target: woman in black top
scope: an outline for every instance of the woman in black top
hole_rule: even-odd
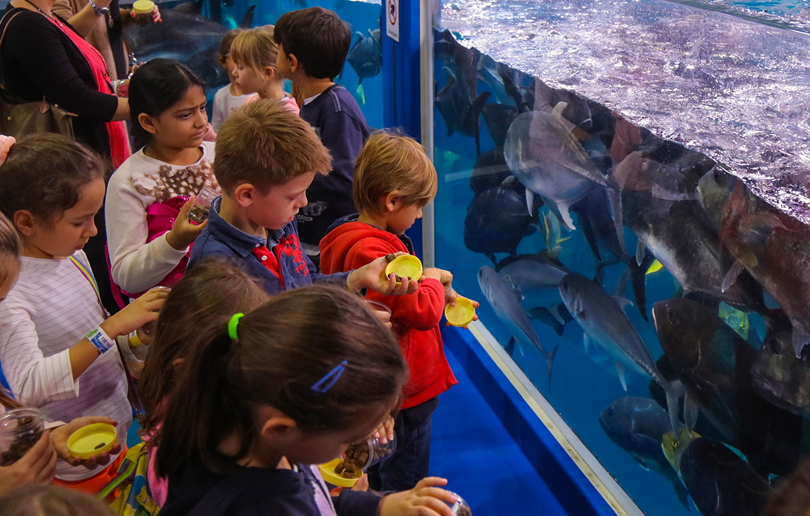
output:
[[[0,31],[7,29],[0,50],[0,76],[7,91],[26,100],[35,101],[45,97],[49,102],[77,115],[73,122],[75,138],[106,158],[111,159],[109,136],[105,122],[129,119],[128,99],[99,92],[99,87],[87,60],[66,34],[45,17],[50,17],[81,36],[83,28],[89,30],[94,22],[95,13],[91,3],[68,22],[50,13],[54,0],[13,0],[9,5],[0,27]],[[100,0],[95,4],[98,10],[104,9],[111,0]],[[22,13],[9,23],[9,18],[17,12]]]

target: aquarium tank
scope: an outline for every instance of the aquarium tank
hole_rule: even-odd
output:
[[[810,206],[808,194],[810,155],[810,6],[805,2],[739,2],[704,0],[450,0],[433,9],[434,157],[440,183],[435,204],[435,265],[453,271],[456,291],[481,302],[480,321],[643,513],[654,515],[759,515],[772,488],[808,455],[805,416],[810,410]]]

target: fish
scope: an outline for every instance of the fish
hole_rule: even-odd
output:
[[[525,205],[521,196],[511,188],[503,185],[483,191],[475,196],[468,207],[464,225],[464,244],[471,251],[485,254],[496,264],[494,253],[505,252],[513,255],[517,255],[517,247],[523,238],[535,232],[534,219],[525,209]]]
[[[792,345],[792,330],[788,324],[780,324],[771,329],[765,337],[755,362],[750,371],[754,390],[761,396],[770,403],[797,415],[810,416],[810,360],[806,351],[801,358],[795,357]]]
[[[186,63],[189,68],[200,78],[208,89],[222,87],[230,82],[228,70],[221,66],[218,61],[219,53],[219,44],[212,47],[192,56]]]
[[[491,188],[494,188],[501,185],[506,179],[512,175],[506,163],[504,155],[503,147],[497,147],[484,153],[478,157],[472,171],[470,179],[470,188],[477,194]]]
[[[642,468],[659,473],[671,483],[678,498],[684,507],[689,508],[687,491],[664,453],[662,442],[665,434],[671,434],[669,415],[653,399],[625,396],[615,400],[601,412],[599,422],[608,437],[631,456]],[[681,437],[680,443],[671,443],[684,445],[687,437]]]
[[[689,180],[680,170],[665,167],[659,163],[642,157],[638,150],[628,156],[617,168],[614,174],[622,188],[623,221],[638,238],[639,244],[636,253],[636,260],[639,264],[649,252],[674,276],[686,295],[692,294],[703,295],[745,311],[765,311],[765,305],[761,288],[749,274],[743,275],[731,288],[723,289],[723,281],[734,260],[721,244],[716,233],[705,223],[701,215],[701,207],[698,200],[673,200],[661,192],[679,192],[677,185]]]
[[[569,322],[573,321],[573,317],[567,309],[562,303],[557,303],[547,307],[542,306],[526,309],[527,313],[530,319],[538,321],[551,327],[557,335],[562,336],[564,333],[564,328]]]
[[[435,103],[447,126],[447,138],[456,132],[462,135],[475,138],[477,156],[481,156],[480,135],[480,123],[479,119],[484,105],[490,96],[491,92],[484,92],[471,100],[467,97],[467,90],[464,86],[456,77],[455,73],[450,68],[445,68],[447,79],[446,85],[435,93]]]
[[[608,187],[607,180],[598,170],[579,142],[571,133],[570,123],[561,118],[560,112],[566,107],[561,102],[552,112],[532,111],[518,115],[509,128],[504,149],[506,161],[513,174],[528,190],[538,194],[567,228],[574,231],[575,226],[569,211],[571,205],[582,199],[592,190],[600,185]],[[533,200],[527,194],[527,207],[531,212]],[[617,235],[621,226],[617,221]]]
[[[492,92],[495,99],[498,104],[503,104],[508,105],[513,103],[514,99],[506,90],[503,79],[500,74],[498,64],[489,56],[485,54],[481,54],[477,66],[477,78],[488,86]]]
[[[488,103],[484,104],[481,110],[487,129],[496,147],[503,147],[506,141],[508,130],[514,120],[518,114],[518,109],[516,106],[496,103]]]
[[[382,68],[382,59],[381,32],[379,28],[372,31],[369,27],[368,32],[369,36],[365,36],[360,32],[356,32],[356,41],[353,47],[348,52],[346,59],[358,76],[358,84],[361,84],[364,79],[372,78],[379,74]]]
[[[565,103],[565,108],[561,111],[561,116],[576,127],[586,131],[591,129],[593,124],[591,111],[587,101],[571,91],[562,89],[552,89],[541,81],[538,81],[535,91],[535,110],[538,109],[537,103],[541,102],[547,106],[549,110],[561,103]]]
[[[551,377],[552,363],[558,349],[557,345],[548,352],[541,343],[520,301],[519,296],[493,268],[488,266],[482,266],[478,272],[478,280],[480,289],[498,317],[509,330],[514,340],[525,345],[533,344],[547,360],[549,392],[551,387]],[[511,347],[508,343],[507,348]]]
[[[142,26],[133,24],[124,31],[124,36],[131,51],[141,63],[158,57],[171,58],[185,63],[195,56],[218,46],[227,29],[220,24],[197,13],[171,10],[161,10],[161,16],[164,22]],[[255,6],[249,6],[240,25],[243,28],[249,28],[252,23]]]
[[[749,332],[751,329],[748,314],[732,307],[722,302],[719,306],[718,316],[741,337],[747,341],[749,338]]]
[[[723,209],[719,239],[736,261],[729,269],[722,286],[730,288],[739,283],[739,278],[746,270],[779,305],[792,324],[792,339],[795,356],[800,357],[804,348],[810,341],[810,270],[807,266],[810,261],[810,229],[799,221],[770,207],[760,209],[756,206],[752,212],[744,184],[738,180]]]
[[[697,508],[703,516],[759,516],[764,507],[773,488],[742,458],[722,443],[701,437],[692,441],[681,454],[680,461],[680,473],[684,483]]]
[[[619,378],[626,392],[627,386],[624,373],[626,367],[645,377],[651,378],[665,390],[667,397],[667,403],[672,430],[677,431],[679,418],[678,405],[678,394],[673,386],[659,372],[649,350],[636,329],[627,317],[620,305],[629,302],[625,299],[617,299],[609,295],[601,285],[578,274],[570,273],[560,282],[559,289],[563,301],[571,314],[591,340],[605,349],[614,359]]]
[[[801,418],[766,402],[754,389],[750,372],[757,356],[756,350],[720,319],[715,310],[691,299],[675,298],[654,303],[653,312],[653,323],[665,356],[673,371],[686,390],[685,415],[698,410],[726,442],[745,453],[756,466],[780,474],[789,473],[797,465],[801,447]]]

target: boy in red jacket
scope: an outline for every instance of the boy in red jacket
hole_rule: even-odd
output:
[[[435,169],[420,145],[410,138],[385,132],[377,132],[371,136],[357,158],[354,170],[353,199],[359,213],[337,220],[320,243],[322,273],[328,274],[351,270],[388,254],[402,251],[414,254],[411,240],[403,234],[422,214],[422,207],[431,201],[436,194],[437,180]],[[419,479],[428,476],[432,414],[438,404],[438,395],[457,383],[445,357],[439,326],[446,303],[457,296],[451,287],[452,276],[448,271],[427,267],[423,273],[423,280],[415,293],[397,297],[369,292],[366,298],[384,303],[392,310],[391,323],[409,367],[410,377],[404,393],[405,399],[394,426],[397,439],[397,449],[391,457],[369,472],[369,486],[375,490],[398,490],[412,489]]]

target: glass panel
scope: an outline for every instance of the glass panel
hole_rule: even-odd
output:
[[[363,112],[370,127],[383,127],[382,78],[381,72],[382,54],[379,36],[380,1],[330,0],[311,4],[303,0],[277,0],[269,2],[257,2],[253,0],[226,0],[222,2],[165,2],[159,4],[165,21],[159,26],[129,29],[123,34],[131,45],[131,51],[140,63],[156,57],[169,57],[186,63],[206,82],[210,108],[216,91],[228,83],[228,76],[217,62],[219,40],[226,31],[242,26],[255,27],[274,23],[284,12],[315,5],[334,10],[345,21],[349,23],[353,34],[352,46],[342,74],[335,80],[353,94]]]
[[[759,515],[773,476],[788,475],[805,454],[802,417],[810,402],[810,370],[801,351],[810,338],[810,235],[806,186],[809,93],[808,35],[797,30],[809,12],[803,4],[758,5],[714,2],[602,1],[555,0],[550,2],[470,0],[444,4],[434,31],[435,116],[434,137],[439,186],[436,202],[436,265],[453,271],[456,291],[481,302],[480,319],[575,432],[645,513],[668,516],[713,512],[718,503],[735,515]],[[674,426],[666,410],[677,403],[680,416]]]

